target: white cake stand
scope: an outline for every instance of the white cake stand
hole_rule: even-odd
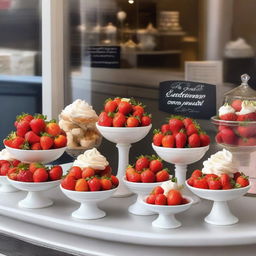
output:
[[[19,191],[19,190],[10,184],[7,179],[7,176],[0,176],[0,182],[1,184],[0,188],[0,192],[9,193],[15,192]]]
[[[97,128],[104,138],[105,138],[111,142],[116,143],[116,147],[118,148],[118,169],[117,176],[120,183],[116,192],[114,195],[116,197],[123,197],[128,196],[132,194],[124,184],[122,180],[125,174],[126,169],[129,164],[129,151],[132,143],[135,143],[143,139],[148,133],[151,129],[152,125],[140,127],[108,127],[100,126],[96,124]]]
[[[165,161],[172,164],[175,164],[175,176],[179,185],[183,185],[184,187],[184,194],[187,195],[193,199],[193,203],[197,203],[201,200],[200,199],[188,190],[185,185],[187,169],[187,165],[194,163],[200,160],[205,154],[208,150],[209,149],[209,145],[204,147],[190,148],[168,148],[156,146],[153,143],[152,146],[155,151],[159,156],[161,158]]]

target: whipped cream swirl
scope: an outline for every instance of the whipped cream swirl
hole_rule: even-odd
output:
[[[231,106],[227,104],[224,105],[219,108],[219,116],[220,116],[231,113],[235,113],[235,109]]]
[[[163,182],[161,186],[162,187],[164,191],[164,195],[167,196],[169,191],[172,190],[179,190],[180,188],[177,183],[172,181],[173,180],[170,180]]]
[[[254,104],[252,103],[254,102],[244,101],[243,101],[241,106],[243,107],[241,108],[240,112],[236,112],[237,115],[245,115],[251,113],[256,112],[256,108]]]
[[[228,176],[233,177],[233,174],[238,171],[233,162],[233,160],[232,153],[224,149],[222,151],[218,151],[218,152],[214,154],[207,160],[203,162],[203,166],[202,172],[205,174],[214,174],[219,176],[224,173],[230,175]]]
[[[71,118],[95,118],[97,119],[98,117],[96,113],[92,107],[88,103],[83,100],[79,99],[77,99],[71,104],[67,106],[66,106],[64,110],[62,110],[61,114],[68,116]]]
[[[4,150],[0,151],[0,160],[12,161],[16,159],[6,150],[8,149],[2,149]]]
[[[100,153],[96,148],[93,148],[93,149],[85,151],[84,154],[79,155],[77,158],[78,159],[74,161],[73,166],[78,166],[81,168],[90,167],[96,170],[104,170],[107,165],[108,167],[109,163],[106,158],[102,155]]]

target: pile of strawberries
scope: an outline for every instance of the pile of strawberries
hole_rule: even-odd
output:
[[[64,189],[76,191],[101,191],[113,189],[117,187],[119,183],[119,182],[116,176],[112,175],[112,169],[109,165],[103,170],[96,170],[92,168],[88,167],[84,168],[81,169],[81,168],[77,166],[73,166],[63,180],[62,179],[61,185]]]
[[[58,165],[50,167],[46,167],[46,166],[40,163],[29,163],[31,164],[23,163],[19,163],[18,165],[10,164],[8,171],[6,166],[5,168],[2,163],[1,167],[1,175],[8,175],[9,178],[16,181],[25,182],[43,182],[59,180],[61,179],[63,172],[62,167]],[[9,164],[5,163],[6,165],[7,166]],[[5,169],[3,171],[2,168],[4,168]]]
[[[155,146],[159,146],[171,148],[186,148],[186,147],[190,148],[201,147],[206,146],[210,144],[210,137],[204,132],[202,130],[200,126],[196,121],[191,118],[186,117],[182,116],[172,116],[167,119],[168,123],[166,123],[161,126],[161,130],[154,130],[153,143]]]
[[[219,176],[218,176],[214,174],[208,174],[204,175],[201,170],[195,170],[187,181],[187,183],[191,186],[198,188],[204,189],[219,190],[225,190],[238,188],[245,187],[249,185],[249,181],[247,175],[246,177],[243,173],[237,172],[235,173],[233,178],[232,178],[227,174],[224,173]]]
[[[162,187],[158,186],[156,187],[155,187],[151,193],[146,199],[146,203],[150,204],[161,205],[178,205],[185,204],[189,203],[187,199],[182,197],[182,195],[179,190],[177,190],[173,189],[168,192],[167,197],[165,194],[164,196],[164,191]]]
[[[39,114],[33,116],[29,114],[24,114],[17,116],[16,120],[14,124],[16,128],[16,131],[12,132],[5,138],[4,143],[7,146],[12,148],[28,150],[45,150],[65,147],[67,144],[67,139],[66,134],[59,126],[55,120],[46,121],[46,116]]]
[[[104,109],[99,116],[98,124],[101,126],[114,127],[132,127],[147,126],[151,124],[151,115],[146,113],[145,112],[145,106],[142,105],[142,103],[136,102],[133,98],[129,99],[117,97],[113,99],[110,98],[106,100],[104,105]]]
[[[139,182],[146,183],[161,182],[169,180],[170,177],[169,172],[170,172],[167,168],[163,168],[163,165],[162,160],[154,155],[150,156],[146,156],[142,155],[137,158],[135,165],[129,165],[126,170],[126,179],[131,182]]]
[[[2,176],[6,176],[9,170],[13,168],[18,166],[20,163],[20,161],[18,160],[14,160],[10,161],[6,160],[0,160],[0,175]]]

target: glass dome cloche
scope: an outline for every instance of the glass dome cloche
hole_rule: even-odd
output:
[[[220,107],[218,111],[218,115],[211,118],[213,123],[217,129],[217,133],[215,139],[218,145],[232,152],[235,161],[237,161],[240,166],[249,166],[251,153],[256,151],[256,91],[248,85],[249,75],[245,74],[241,76],[242,84],[228,92],[224,96],[224,104]]]

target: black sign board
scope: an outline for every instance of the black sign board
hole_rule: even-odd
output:
[[[120,46],[91,46],[86,49],[86,55],[89,56],[90,60],[90,66],[93,67],[112,68],[120,68]]]
[[[159,109],[165,112],[171,113],[173,114],[189,116],[189,117],[201,119],[208,119],[216,114],[216,87],[215,85],[197,82],[185,81],[165,81],[160,83],[159,92]]]

